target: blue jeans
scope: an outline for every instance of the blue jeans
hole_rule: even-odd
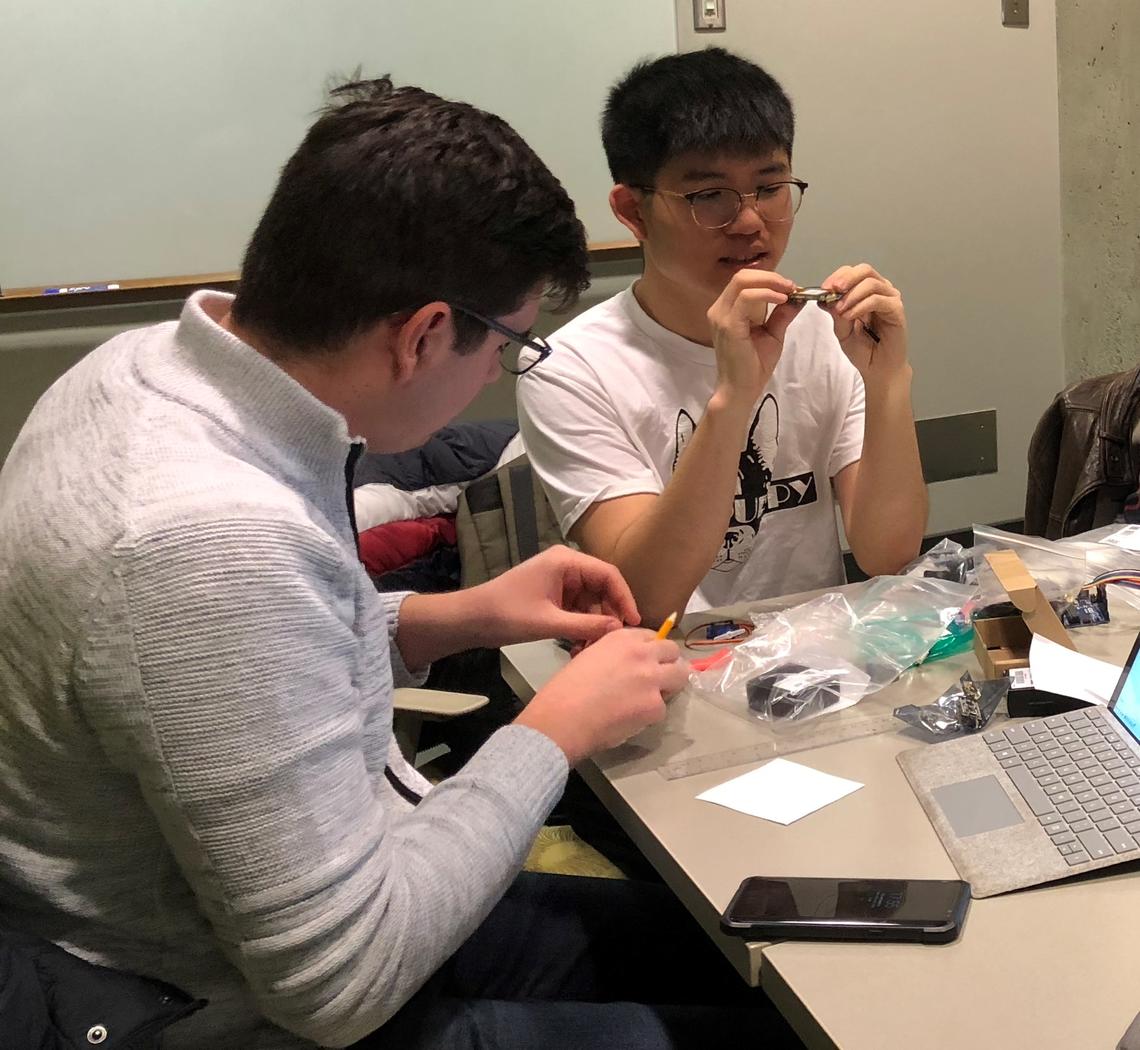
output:
[[[789,1048],[802,1046],[760,990],[748,988],[665,886],[641,882],[523,873],[465,944],[391,1020],[357,1047],[361,1050],[575,1050],[596,1047],[612,1050],[679,1050],[683,1048]]]

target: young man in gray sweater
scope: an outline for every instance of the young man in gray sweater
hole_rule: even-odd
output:
[[[562,789],[569,766],[656,721],[687,674],[676,647],[641,629],[631,594],[615,569],[561,547],[483,586],[448,596],[377,595],[357,559],[349,483],[362,440],[379,452],[417,447],[496,376],[511,333],[528,331],[547,290],[570,302],[587,282],[585,238],[564,190],[514,132],[494,116],[385,80],[353,86],[319,119],[287,166],[245,257],[238,297],[199,291],[176,322],[124,334],[97,349],[53,386],[31,414],[0,476],[0,924],[46,936],[90,960],[163,978],[211,1003],[166,1033],[164,1046],[268,1048],[327,1046],[471,1047],[728,1045],[757,1032],[757,1004],[661,887],[518,874],[531,841]],[[392,740],[392,687],[450,651],[560,635],[593,642],[453,778],[431,789],[402,758]]]

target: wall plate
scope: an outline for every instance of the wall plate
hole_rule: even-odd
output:
[[[916,420],[916,431],[925,482],[929,483],[996,473],[998,468],[996,410],[985,410],[949,416]]]
[[[1002,23],[1004,27],[1029,28],[1029,0],[1002,0]]]
[[[694,30],[700,32],[724,31],[726,27],[725,16],[725,6],[726,0],[693,0],[693,8]]]

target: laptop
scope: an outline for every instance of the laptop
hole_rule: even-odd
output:
[[[901,753],[897,760],[961,877],[971,884],[973,897],[982,898],[1140,859],[1140,637],[1127,659],[1108,706],[1093,706],[1028,722],[1010,723],[980,734]]]

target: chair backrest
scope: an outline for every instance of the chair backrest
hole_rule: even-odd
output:
[[[522,455],[466,487],[460,499],[456,520],[457,540],[461,565],[461,587],[472,586],[489,580],[550,546],[563,542],[560,527],[539,480],[533,471],[526,456]]]

